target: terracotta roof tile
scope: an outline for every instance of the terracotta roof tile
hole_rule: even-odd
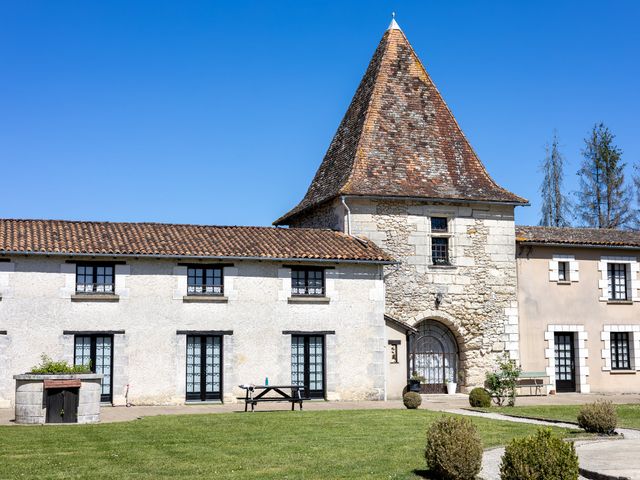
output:
[[[391,258],[374,244],[339,232],[317,229],[290,229],[267,227],[213,226],[148,223],[127,223],[0,219],[0,253],[20,253],[118,255],[189,257],[253,257],[269,259],[319,259],[323,260],[389,262]]]
[[[341,195],[355,195],[487,201],[520,204],[528,201],[502,188],[491,178],[470,145],[436,87],[401,30],[391,28],[384,35],[318,170],[303,200],[292,210],[273,223],[286,224],[289,219],[305,210]]]
[[[549,227],[533,226],[516,226],[516,242],[525,243],[559,244],[593,246],[618,247],[640,247],[640,232],[611,229],[583,228]]]

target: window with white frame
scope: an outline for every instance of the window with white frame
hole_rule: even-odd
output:
[[[631,369],[630,336],[630,332],[611,332],[610,337],[611,370],[627,370]]]
[[[431,261],[432,265],[441,266],[451,265],[451,233],[449,230],[449,219],[446,217],[430,217],[431,231]]]
[[[565,261],[559,261],[558,264],[558,281],[561,282],[568,282],[570,277],[569,270],[569,262]]]
[[[549,262],[549,281],[565,284],[574,283],[579,281],[579,263],[573,255],[555,254]]]

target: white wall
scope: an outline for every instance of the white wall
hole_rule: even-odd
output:
[[[266,261],[261,262],[235,261],[233,267],[225,267],[225,303],[185,303],[182,298],[186,293],[186,270],[175,261],[161,260],[130,260],[116,268],[116,291],[119,295],[119,302],[80,302],[72,300],[76,269],[60,257],[20,256],[4,264],[0,308],[0,330],[6,330],[8,335],[0,335],[0,407],[13,401],[13,374],[25,372],[38,363],[41,353],[73,362],[73,335],[63,335],[63,331],[91,331],[124,330],[124,334],[114,335],[114,404],[123,404],[125,389],[129,385],[129,401],[138,404],[183,403],[185,388],[185,336],[176,334],[176,330],[233,331],[232,335],[224,335],[223,389],[225,401],[232,401],[243,393],[236,385],[251,382],[262,384],[267,376],[271,383],[290,383],[290,337],[282,331],[336,331],[326,337],[327,398],[342,400],[384,398],[385,353],[384,290],[380,267],[375,265],[336,264],[325,272],[328,304],[294,304],[287,302],[290,295],[290,270],[280,262]]]

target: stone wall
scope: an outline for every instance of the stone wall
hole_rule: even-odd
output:
[[[338,231],[346,231],[344,224],[345,210],[338,199],[321,206],[314,208],[300,216],[292,219],[289,227],[294,228],[326,228]]]
[[[39,362],[41,354],[73,361],[73,331],[114,331],[114,404],[123,405],[128,387],[129,401],[135,404],[172,404],[185,402],[185,336],[177,331],[231,331],[223,337],[223,392],[225,401],[231,402],[244,393],[237,385],[244,383],[263,383],[266,376],[272,384],[291,382],[291,336],[288,331],[317,332],[336,332],[326,335],[327,398],[339,400],[376,399],[384,397],[385,346],[384,293],[381,265],[335,263],[326,272],[327,303],[291,303],[291,269],[277,261],[238,261],[224,269],[225,301],[221,303],[191,303],[183,299],[187,292],[186,269],[171,260],[120,259],[127,262],[116,269],[116,292],[122,292],[116,302],[87,302],[74,298],[75,267],[67,257],[21,256],[12,259],[12,271],[8,274],[5,291],[12,291],[0,301],[0,329],[8,332],[0,337],[0,404],[12,403],[14,395],[12,375],[26,372]]]
[[[514,213],[512,206],[481,206],[434,204],[388,200],[357,199],[350,197],[347,201],[351,211],[352,234],[363,236],[373,241],[402,263],[385,268],[386,314],[414,326],[426,319],[438,320],[451,329],[457,339],[465,387],[469,388],[483,383],[485,372],[493,367],[498,356],[507,351],[512,359],[518,359],[519,342]],[[449,217],[451,267],[431,266],[430,216]],[[441,294],[441,303],[436,307],[436,294]]]

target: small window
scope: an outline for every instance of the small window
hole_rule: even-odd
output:
[[[560,261],[559,263],[558,261],[558,281],[561,282],[567,282],[570,280],[569,277],[569,262],[564,261]]]
[[[608,263],[608,296],[609,300],[618,300],[623,301],[628,299],[627,272],[627,268],[626,264],[614,263]]]
[[[324,277],[324,269],[318,268],[293,268],[291,273],[292,283],[292,295],[297,296],[302,296],[306,295],[313,296],[325,296]]]
[[[434,232],[448,232],[448,222],[446,217],[431,217],[431,231]]]
[[[223,272],[221,267],[188,267],[188,274],[187,295],[223,295]]]
[[[390,363],[395,364],[399,363],[398,354],[398,344],[391,344],[390,347],[390,357],[391,355]]]
[[[632,367],[630,365],[629,332],[611,332],[611,360],[612,370],[628,370]]]
[[[76,293],[101,294],[114,294],[114,266],[110,264],[76,264]]]

